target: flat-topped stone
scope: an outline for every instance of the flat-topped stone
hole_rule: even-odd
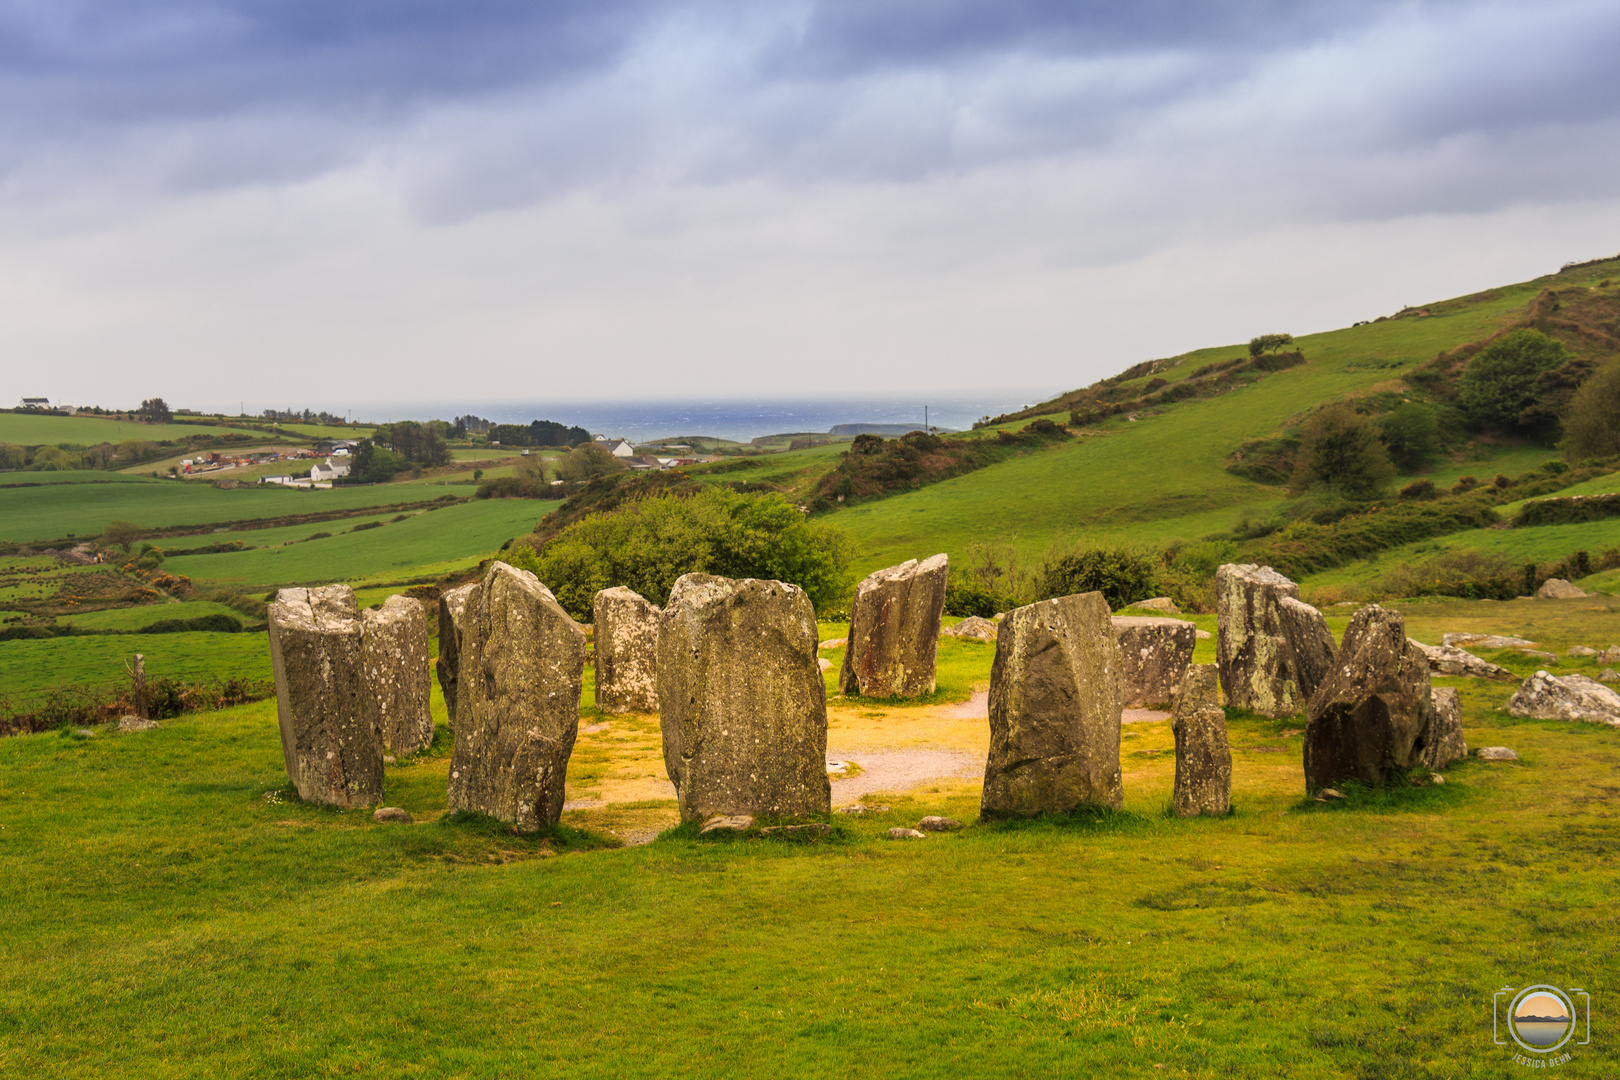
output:
[[[1411,643],[1425,655],[1432,673],[1453,676],[1462,676],[1509,680],[1518,678],[1511,671],[1476,656],[1459,647],[1446,645],[1430,646],[1408,639]]]
[[[923,561],[912,560],[874,572],[860,583],[850,607],[850,629],[838,685],[841,694],[874,697],[917,697],[934,691],[937,652],[948,574],[948,557],[939,553]]]
[[[1112,616],[1112,621],[1121,653],[1121,681],[1124,708],[1134,708],[1167,703],[1174,697],[1191,661],[1196,642],[1196,627],[1190,622],[1164,616]]]

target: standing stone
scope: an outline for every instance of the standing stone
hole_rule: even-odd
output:
[[[1432,697],[1436,713],[1434,730],[1423,751],[1422,766],[1432,770],[1442,769],[1454,762],[1466,758],[1468,750],[1461,726],[1460,695],[1454,687],[1433,688]]]
[[[1220,816],[1229,813],[1232,764],[1225,714],[1219,702],[1218,669],[1216,665],[1196,665],[1188,668],[1176,694],[1172,725],[1176,747],[1176,768],[1173,803],[1177,817],[1190,817],[1203,815]]]
[[[1355,612],[1332,670],[1309,703],[1304,741],[1304,767],[1308,794],[1352,779],[1374,787],[1391,783],[1422,763],[1424,753],[1436,730],[1427,656],[1407,640],[1401,615],[1372,604]]]
[[[453,732],[456,726],[461,633],[467,602],[478,583],[469,583],[441,593],[438,608],[439,653],[435,667],[446,707],[448,725]]]
[[[1545,719],[1576,720],[1620,726],[1620,695],[1601,683],[1581,675],[1554,676],[1543,670],[1539,670],[1526,679],[1506,705],[1507,712],[1516,716]]]
[[[1307,703],[1325,679],[1334,662],[1336,647],[1331,633],[1320,610],[1292,596],[1283,596],[1279,602],[1279,616],[1291,658],[1290,663],[1297,685],[1300,703]]]
[[[401,756],[412,754],[433,743],[427,621],[421,602],[398,594],[389,597],[379,609],[368,609],[362,613],[363,662],[367,688],[366,700],[386,751]]]
[[[812,602],[800,588],[774,580],[736,579],[688,573],[677,580],[660,620],[657,669],[665,765],[676,787],[681,820],[687,822],[734,815],[793,817],[830,812],[830,785],[826,771],[826,688],[817,660],[817,626]]]
[[[1121,808],[1123,800],[1119,753],[1122,706],[1121,656],[1108,607],[1099,591],[1044,601],[1010,611],[1000,627],[989,692],[990,743],[980,812],[985,819],[1066,812],[1084,804]]]
[[[1166,703],[1172,700],[1190,664],[1196,642],[1196,627],[1191,622],[1165,617],[1115,616],[1112,620],[1122,658],[1121,677],[1124,708],[1133,708]]]
[[[287,774],[304,801],[343,807],[369,806],[381,800],[383,784],[383,748],[366,699],[361,620],[352,589],[344,584],[324,587],[281,589],[268,610],[268,633],[276,688],[279,726]]]
[[[659,708],[657,689],[657,644],[661,609],[626,587],[615,587],[597,592],[594,600],[593,615],[595,654],[594,700],[598,707],[610,713],[657,712]]]
[[[939,553],[919,563],[915,560],[874,572],[859,584],[852,604],[848,643],[839,680],[840,694],[874,697],[918,697],[935,690],[936,655],[948,575],[948,556]]]
[[[467,599],[461,630],[458,693],[457,729],[448,787],[448,809],[477,811],[527,831],[557,824],[563,807],[567,766],[577,734],[585,649],[585,633],[533,574],[496,561]]]
[[[1294,669],[1294,651],[1288,639],[1280,602],[1285,598],[1298,598],[1297,584],[1271,568],[1245,564],[1226,564],[1217,569],[1216,581],[1218,625],[1217,656],[1221,682],[1230,705],[1273,717],[1297,714],[1309,699],[1301,692],[1299,679]]]

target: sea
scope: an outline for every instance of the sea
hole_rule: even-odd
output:
[[[352,415],[366,421],[444,419],[470,414],[499,423],[526,424],[534,420],[550,420],[639,444],[683,436],[708,436],[741,442],[768,435],[790,433],[825,433],[838,424],[916,424],[920,429],[925,421],[936,428],[967,430],[979,418],[1014,411],[1054,396],[1064,388],[1048,387],[1001,389],[923,397],[803,398],[786,397],[530,402],[401,402],[358,406]]]

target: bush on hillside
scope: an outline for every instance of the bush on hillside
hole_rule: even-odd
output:
[[[1512,519],[1512,524],[1516,527],[1578,523],[1620,517],[1620,493],[1535,500],[1527,502]]]
[[[1372,422],[1345,404],[1333,404],[1320,409],[1302,424],[1300,432],[1301,446],[1293,480],[1295,491],[1321,485],[1353,498],[1371,498],[1380,493],[1394,476],[1394,468]]]
[[[484,480],[477,488],[474,495],[476,499],[507,498],[556,499],[564,497],[565,486],[553,486],[547,481],[517,476],[510,476]]]
[[[1538,330],[1523,328],[1501,336],[1473,356],[1457,382],[1458,401],[1468,419],[1478,426],[1509,432],[1527,431],[1523,418],[1526,408],[1534,403],[1538,378],[1542,373],[1561,367],[1572,358],[1563,343]]]
[[[1432,501],[1438,497],[1438,492],[1432,481],[1426,478],[1413,481],[1399,492],[1399,498],[1403,501]]]
[[[1090,548],[1057,552],[1048,556],[1042,568],[1041,587],[1046,598],[1096,591],[1101,592],[1111,608],[1116,610],[1132,603],[1158,595],[1158,561],[1156,557],[1124,549],[1110,548]]]
[[[1381,436],[1390,457],[1401,467],[1408,470],[1416,469],[1432,460],[1440,445],[1439,421],[1434,409],[1415,402],[1405,402],[1381,418],[1379,425]]]
[[[625,471],[629,468],[604,446],[593,442],[588,442],[573,446],[567,454],[556,460],[554,470],[556,478],[575,483],[584,483],[597,477]]]
[[[1612,361],[1592,375],[1573,395],[1563,424],[1564,438],[1560,446],[1565,457],[1572,461],[1620,455],[1620,360]]]
[[[666,495],[642,499],[571,524],[537,550],[531,541],[512,544],[507,562],[535,573],[574,618],[590,619],[596,592],[612,586],[627,586],[657,604],[663,603],[678,576],[700,571],[735,578],[779,579],[802,587],[819,611],[848,603],[850,544],[842,530],[809,521],[780,495],[746,495],[722,489],[710,489],[689,497]]]
[[[977,616],[983,618],[991,618],[996,614],[1008,611],[1022,605],[1018,597],[995,592],[980,585],[971,579],[963,580],[948,580],[943,611],[947,615],[961,617]]]
[[[908,490],[970,472],[1025,451],[1049,446],[1070,438],[1064,428],[1048,419],[1038,418],[1019,431],[998,431],[993,439],[944,438],[918,430],[889,441],[874,434],[857,435],[833,469],[819,481],[813,507],[824,510],[838,502],[854,502]]]
[[[1399,597],[1424,596],[1443,596],[1473,599],[1509,600],[1519,595],[1521,577],[1518,567],[1502,556],[1470,550],[1460,550],[1445,553],[1421,564],[1400,567],[1390,573],[1379,583],[1378,591],[1385,595]]]

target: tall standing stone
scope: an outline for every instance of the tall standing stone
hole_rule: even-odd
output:
[[[457,723],[448,789],[448,809],[477,811],[528,831],[557,824],[563,807],[567,766],[577,734],[586,634],[532,573],[494,561],[468,598],[462,623]]]
[[[687,574],[677,580],[661,616],[657,670],[665,764],[675,785],[682,821],[700,821],[716,815],[795,816],[829,813],[831,792],[826,770],[827,725],[824,681],[817,660],[817,627],[812,603],[800,588],[777,581]]]
[[[439,652],[435,667],[446,707],[448,725],[454,732],[456,725],[462,625],[468,599],[477,587],[477,583],[469,583],[441,593],[438,605],[438,626]]]
[[[286,769],[302,800],[342,807],[369,806],[381,800],[383,784],[382,744],[366,699],[361,620],[352,589],[342,584],[328,587],[282,589],[268,608],[268,631],[277,697],[278,719]]]
[[[1309,703],[1304,748],[1304,768],[1308,794],[1352,779],[1373,787],[1388,784],[1422,763],[1425,750],[1437,732],[1427,656],[1407,640],[1401,615],[1372,604],[1357,611],[1347,630],[1333,668]]]
[[[850,611],[850,631],[839,682],[840,693],[873,697],[919,697],[935,689],[936,660],[948,573],[948,557],[939,553],[919,563],[915,560],[874,572],[859,584]]]
[[[1121,671],[1123,704],[1128,708],[1167,703],[1173,699],[1191,662],[1196,642],[1196,628],[1193,623],[1168,617],[1114,616],[1112,621],[1117,637],[1122,659]]]
[[[1215,665],[1196,665],[1189,667],[1178,689],[1172,723],[1176,749],[1176,767],[1173,804],[1177,816],[1224,815],[1229,812],[1232,764],[1225,714],[1219,702],[1218,670]]]
[[[657,712],[659,708],[657,688],[657,645],[661,610],[628,587],[615,587],[597,592],[593,607],[595,666],[594,697],[596,706],[610,713]]]
[[[1318,609],[1292,596],[1285,596],[1280,599],[1278,609],[1284,638],[1288,646],[1291,671],[1295,677],[1300,705],[1307,704],[1326,677],[1334,662],[1336,647],[1324,617]]]
[[[1432,770],[1443,769],[1452,763],[1467,758],[1468,750],[1461,724],[1460,696],[1456,688],[1444,687],[1431,690],[1435,712],[1434,729],[1423,751],[1422,766]]]
[[[385,750],[396,755],[410,755],[430,745],[433,739],[427,622],[422,602],[398,594],[388,597],[381,608],[362,611],[362,641],[368,705]]]
[[[1216,573],[1216,599],[1218,619],[1217,656],[1221,682],[1230,705],[1273,717],[1298,713],[1307,702],[1294,669],[1294,657],[1281,611],[1281,600],[1298,596],[1297,584],[1271,568],[1245,564],[1225,564]]]
[[[1000,626],[989,691],[990,743],[980,812],[984,818],[1025,817],[1064,812],[1086,804],[1121,808],[1123,799],[1119,754],[1122,697],[1120,652],[1107,604],[1099,591],[1047,600],[1010,611]]]

